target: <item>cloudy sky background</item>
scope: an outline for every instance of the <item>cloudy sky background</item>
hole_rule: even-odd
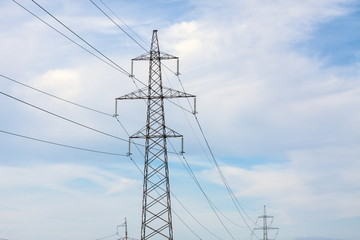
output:
[[[153,29],[158,29],[160,46],[163,51],[180,57],[180,77],[186,91],[197,96],[198,118],[213,152],[238,200],[252,221],[244,215],[251,228],[266,204],[269,215],[275,216],[273,226],[280,228],[278,239],[303,240],[358,239],[360,223],[360,127],[360,2],[340,0],[294,1],[230,1],[184,1],[123,1],[103,0],[141,39],[128,29],[102,5],[101,1],[95,1],[143,46],[147,49]],[[129,136],[114,117],[77,107],[35,91],[9,80],[5,76],[59,97],[102,111],[110,115],[114,114],[114,99],[137,89],[131,79],[88,53],[37,19],[11,0],[0,2],[0,64],[1,130],[43,140],[79,147],[114,153],[125,154],[129,151],[126,142],[87,129],[51,115],[16,100],[11,96],[77,122],[125,139]],[[117,227],[127,216],[130,236],[140,238],[142,175],[127,156],[114,156],[65,148],[18,137],[1,132],[0,191],[0,238],[13,239],[97,239],[115,234]],[[167,125],[185,136],[185,157],[205,191],[222,213],[221,217],[235,239],[255,239],[238,213],[218,176],[201,133],[193,116],[175,105],[166,102]],[[131,59],[145,52],[99,11],[89,0],[39,1],[41,5],[95,47],[129,72]],[[177,156],[170,153],[171,188],[174,194],[201,223],[222,239],[230,238]],[[143,101],[123,101],[118,106],[119,120],[131,135],[144,126],[146,109]],[[22,5],[93,53],[99,55],[30,1],[19,0]],[[193,219],[173,197],[173,209],[201,239],[217,239]],[[174,215],[174,239],[198,238]],[[164,69],[164,85],[181,90],[178,79],[169,71]],[[135,63],[135,74],[143,83],[147,81],[147,63]],[[133,159],[142,170],[143,161],[140,153],[132,145]],[[180,141],[172,139],[170,152],[180,151]],[[190,108],[186,100],[175,101],[186,109]],[[170,68],[175,70],[175,62],[164,63]]]

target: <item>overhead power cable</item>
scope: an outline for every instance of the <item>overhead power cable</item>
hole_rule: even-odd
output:
[[[28,9],[19,3],[15,0],[12,0],[12,1],[25,10],[39,20],[58,33],[76,45],[92,55],[108,65],[117,70],[127,75],[129,74],[125,72],[124,72],[122,68],[108,62],[98,56],[81,45],[54,27],[52,26],[44,20]]]
[[[70,101],[60,97],[54,95],[28,85],[1,74],[0,75],[0,76],[6,79],[21,85],[36,91],[49,96],[57,99],[71,104],[88,110],[112,117],[114,115],[107,113],[106,113],[102,111],[97,110],[93,108],[87,107],[83,105]]]
[[[253,223],[255,222],[249,217],[241,206],[234,194],[227,181],[215,157],[207,139],[204,132],[196,115],[194,115],[199,128],[201,133],[203,137],[207,147],[214,162],[218,173],[225,186],[239,214],[250,231],[252,231],[251,227],[250,226],[244,217],[239,208],[239,206],[242,210]]]
[[[208,159],[209,159],[207,154],[206,154],[205,150],[202,145],[196,133],[186,114],[184,114],[184,116],[186,119],[199,144],[205,155]],[[214,208],[225,218],[230,222],[235,225],[239,227],[246,227],[241,225],[240,225],[237,223],[236,223],[228,217],[213,204]],[[186,111],[189,112],[194,113],[194,111],[192,108],[191,104],[189,103],[191,110],[192,111],[189,111],[183,107],[181,105],[179,101],[178,100],[179,104],[173,104],[179,107],[184,111],[182,112]],[[183,166],[188,170],[188,169],[192,172],[191,166],[187,163],[186,159],[184,158],[187,166]],[[171,69],[167,68],[169,70],[173,73],[178,77],[175,72],[171,71]],[[183,91],[185,92],[184,88],[181,82],[180,81]],[[170,85],[171,85],[166,73],[165,74],[165,75],[167,78]],[[190,173],[189,171],[190,175],[192,175],[191,173]],[[195,175],[192,176],[196,177],[195,176]],[[184,157],[184,155],[182,156]]]
[[[217,172],[225,187],[237,211],[247,227],[251,232],[252,230],[250,226],[243,215],[240,210],[241,209],[247,217],[252,223],[256,225],[254,221],[250,218],[246,212],[242,207],[238,200],[235,196],[226,179],[215,157],[202,127],[198,118],[196,114],[193,114],[196,121],[198,127],[201,133],[203,139],[210,154],[212,160],[215,165]],[[179,75],[176,75],[178,79],[183,91],[185,91],[184,87],[180,78]],[[189,107],[193,110],[191,105],[189,101],[188,100]]]
[[[147,52],[147,49],[145,48],[137,41],[129,34],[119,25],[107,14],[92,0],[89,1],[97,8],[110,20],[122,31],[130,38],[136,43],[143,49]]]
[[[252,230],[250,226],[247,222],[240,210],[241,209],[251,222],[255,224],[256,225],[254,222],[248,215],[239,202],[235,196],[226,179],[213,153],[209,143],[206,137],[199,120],[197,116],[188,99],[187,98],[188,103],[197,123],[208,150],[215,165],[218,174],[228,192],[228,193],[236,208],[239,214],[243,220],[246,226],[247,227],[248,227],[251,232]],[[181,80],[179,76],[179,74],[177,74],[170,69],[165,66],[168,70],[172,72],[178,79],[183,91],[185,92],[185,90]],[[190,126],[192,130],[193,128],[189,121],[187,122]],[[198,140],[199,141],[197,135],[194,130],[193,132]],[[176,106],[180,105],[180,108],[184,110],[180,103]],[[230,222],[234,223],[234,222],[226,217]],[[203,150],[204,151],[202,144],[199,143]],[[206,156],[208,155],[204,152]],[[187,116],[184,113],[185,117]]]
[[[116,63],[110,59],[101,52],[96,48],[93,46],[83,38],[67,26],[61,21],[53,15],[43,7],[34,0],[31,1],[34,3],[45,12],[60,24],[77,37],[81,40],[98,53],[109,61],[120,69],[121,69],[122,73],[123,73],[128,76],[130,75],[128,72]]]
[[[127,140],[116,136],[88,126],[75,121],[59,115],[55,113],[49,111],[34,105],[20,99],[12,96],[1,91],[0,90],[0,94],[22,103],[39,110],[54,116],[59,118],[77,125],[102,134],[119,140],[126,141],[127,143]]]
[[[204,140],[208,150],[215,165],[218,174],[228,192],[228,193],[236,208],[239,214],[250,231],[252,231],[251,227],[250,226],[247,222],[240,210],[241,209],[251,222],[255,224],[256,225],[254,221],[250,218],[239,202],[235,196],[226,179],[215,157],[201,125],[199,120],[188,99],[187,100],[190,107],[190,108],[194,114],[193,114],[197,123],[199,129]],[[168,69],[176,75],[181,86],[183,91],[185,92],[185,90],[179,75],[172,71],[168,68]],[[187,122],[191,125],[189,121]],[[183,109],[183,107],[180,108]],[[195,132],[194,133],[196,136]]]
[[[118,24],[101,8],[92,0],[89,1],[99,10],[113,23],[123,32],[141,48],[147,53],[148,53],[148,50],[133,37],[123,28]],[[116,17],[133,33],[140,39],[148,46],[150,45],[144,41],[134,30],[122,20],[118,17],[112,9],[101,0],[99,1]],[[168,67],[165,64],[161,63],[162,67],[163,66],[176,75],[177,74]],[[165,99],[167,100],[173,104],[178,106],[178,107],[182,108],[180,105],[178,105],[169,99]],[[135,76],[134,75],[130,75],[130,76],[133,80],[137,80]],[[140,90],[135,81],[134,82],[134,83],[137,89]],[[187,109],[183,108],[184,111],[190,112]]]
[[[215,206],[213,202],[211,201],[209,197],[205,192],[200,183],[196,177],[190,166],[187,161],[183,153],[181,156],[179,154],[178,156],[181,162],[190,175],[194,182],[198,187],[204,196],[212,210],[215,214],[217,218],[229,235],[233,240],[235,239],[233,235],[230,232],[223,221],[220,217],[215,208]],[[170,141],[170,145],[174,148],[172,144]]]
[[[132,79],[136,85],[135,80],[144,86],[146,86],[147,85],[140,80],[136,78],[130,73],[126,70],[113,61],[97,49],[88,42],[74,31],[67,26],[61,21],[53,15],[38,3],[34,0],[31,1],[35,3],[35,4],[50,16],[56,21],[60,24],[77,37],[90,47],[100,54],[102,56],[105,58],[121,70],[121,72]]]
[[[147,52],[149,52],[138,42],[129,34],[122,28],[108,15],[95,3],[91,0],[90,0],[92,3],[94,5],[106,16],[117,26],[129,37],[137,44],[143,49]],[[219,217],[215,210],[214,211],[214,207],[210,201],[210,205],[219,219],[222,224],[225,228],[226,230],[233,239],[235,239],[234,238],[222,221]],[[185,111],[186,111],[190,112],[188,110],[175,103],[171,101],[170,102],[177,106],[181,108]],[[166,68],[168,69],[175,74],[171,69],[169,69],[166,65],[162,64]],[[125,130],[124,126],[119,122],[124,130]],[[208,199],[207,195],[203,192],[205,195],[207,199]],[[111,9],[109,10],[115,15]],[[200,189],[202,189],[201,187],[200,185]],[[106,7],[108,8],[107,5]],[[215,236],[218,238],[216,235]]]
[[[116,233],[108,236],[107,236],[95,239],[96,240],[101,240],[106,239],[111,237],[118,236],[118,234]]]
[[[175,195],[172,191],[170,191],[172,195],[179,204],[183,207],[185,211],[189,213],[190,216],[197,222],[207,231],[220,240],[223,240],[214,234],[207,228],[197,220],[194,216]],[[174,210],[175,209],[172,209],[173,213],[179,218],[181,222],[183,222],[186,227],[197,237],[201,240],[201,238],[195,233],[193,229],[191,229],[189,225],[183,220],[181,218]],[[128,156],[131,160],[142,175],[143,176],[145,175],[138,165],[134,160],[131,155],[131,153],[129,153]],[[119,120],[117,116],[115,116],[120,125],[130,138],[130,136],[128,132],[121,122]],[[139,153],[144,157],[145,157],[139,148],[139,144],[135,144],[136,147]],[[175,150],[174,149],[174,153],[178,155]]]
[[[27,9],[20,4],[14,0],[13,0],[14,2],[34,16],[50,27],[69,40],[88,52],[99,59],[111,66],[114,67],[114,66],[100,58],[68,37],[55,28],[50,25]],[[125,70],[116,64],[96,49],[92,46],[86,41],[70,29],[63,24],[57,19],[37,3],[34,0],[33,2],[46,12],[52,17],[83,41],[100,54],[107,59],[117,66],[118,66],[122,73],[127,74],[125,75],[130,76],[130,74]],[[56,114],[54,114],[48,111],[35,106],[19,99],[13,97],[9,95],[2,92],[0,92],[2,94],[9,97],[19,101],[23,103],[41,110],[53,115],[69,121],[75,123],[74,121],[64,118]],[[188,225],[184,224],[198,237],[199,237],[194,231],[190,229]],[[143,84],[141,81],[133,77],[131,78]],[[77,123],[78,125],[89,128],[87,126],[80,124]],[[99,131],[98,130],[90,128],[91,129],[97,131]],[[119,138],[119,139],[124,140],[124,139]],[[104,133],[107,135],[109,134]],[[182,219],[179,220],[183,221]]]
[[[107,4],[105,4],[103,0],[100,0],[100,1],[114,16],[123,24],[136,36],[144,43],[149,47],[150,47],[149,43],[147,42],[139,35],[134,31],[133,31],[131,27],[124,22]]]
[[[82,41],[87,45],[109,61],[109,62],[106,61],[93,53],[76,42],[48,23],[42,19],[25,7],[19,3],[15,0],[11,0],[25,10],[35,17],[54,30],[72,42],[100,60],[119,71],[129,77],[131,77],[134,82],[136,81],[145,86],[145,84],[140,80],[131,75],[130,73],[116,63],[108,57],[93,46],[83,38],[63,23],[43,7],[35,1],[33,0],[31,1],[35,4],[50,16]]]
[[[27,136],[15,133],[2,130],[0,130],[0,132],[6,134],[10,135],[27,139],[35,141],[49,144],[58,146],[63,147],[79,150],[84,151],[96,153],[109,155],[120,156],[128,156],[125,154],[114,153],[102,151],[85,148],[73,146],[65,144],[58,143],[41,139]]]

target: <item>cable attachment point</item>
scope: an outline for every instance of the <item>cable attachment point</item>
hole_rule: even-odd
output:
[[[185,153],[184,150],[184,137],[181,137],[181,152],[180,150],[179,154],[182,155]]]
[[[181,73],[179,71],[179,58],[177,58],[177,70],[175,74],[177,76],[181,75]]]
[[[128,144],[128,153],[126,154],[128,158],[129,157],[132,155],[131,150],[131,141],[129,137]]]
[[[192,113],[195,115],[198,114],[196,107],[196,97],[194,97],[194,108]]]
[[[115,114],[114,112],[113,117],[117,117],[118,116],[117,109],[117,99],[115,99]]]

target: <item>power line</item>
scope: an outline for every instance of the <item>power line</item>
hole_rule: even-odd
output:
[[[130,38],[136,43],[143,49],[147,52],[147,49],[146,49],[138,42],[129,34],[119,25],[107,14],[92,0],[89,1],[98,9],[110,20],[121,30]]]
[[[205,155],[208,159],[210,161],[195,131],[192,125],[187,117],[185,113],[184,112],[184,116],[188,123],[200,146],[203,151]],[[225,218],[230,222],[236,226],[241,227],[247,227],[245,226],[240,225],[232,220],[228,217],[214,205],[213,205],[216,210]],[[178,100],[179,104],[173,103],[172,101],[170,102],[179,107],[184,111],[189,112],[194,114],[195,110],[193,110],[191,104],[189,102],[190,107],[192,110],[193,111],[190,111],[181,106],[180,102]],[[179,78],[179,76],[169,68],[165,66],[167,69],[173,73]],[[185,159],[185,161],[188,167],[192,172],[191,167]],[[168,78],[166,72],[165,75],[171,87],[171,84]],[[180,81],[183,91],[185,91],[183,86],[181,82]],[[187,167],[185,166],[184,166],[185,168]]]
[[[39,110],[54,116],[59,118],[77,125],[88,129],[102,134],[119,140],[126,141],[127,143],[127,140],[116,136],[88,126],[75,121],[61,116],[57,114],[44,109],[29,103],[18,98],[14,97],[10,95],[0,91],[0,95],[1,94],[17,101],[22,103]]]
[[[21,85],[36,91],[54,98],[71,104],[88,110],[102,114],[107,116],[111,116],[112,117],[114,115],[106,113],[102,111],[97,110],[93,108],[87,107],[83,105],[70,101],[60,97],[54,95],[28,85],[1,74],[0,75],[0,76],[6,79]]]
[[[82,40],[88,44],[88,45],[101,54],[101,53],[94,48],[90,45],[85,40],[80,37],[75,33],[60,22],[61,24],[73,33]],[[86,49],[72,40],[68,38],[68,37],[60,32],[58,33],[62,34],[65,37],[67,38],[76,44],[81,47],[85,50],[97,57],[97,56],[90,52]],[[26,102],[19,100],[24,103],[29,105],[38,109],[46,112],[51,114],[53,114],[43,109],[41,109],[31,104],[26,103]],[[90,110],[94,110],[95,109],[88,108],[77,104],[69,101],[66,102],[68,102],[75,105],[86,108]],[[49,14],[49,12],[48,12],[38,4],[34,1],[32,1],[45,11]],[[13,97],[10,96],[6,94],[2,93],[3,94],[6,96],[13,98]],[[51,16],[58,21],[55,17],[50,14],[50,16]],[[66,100],[59,98],[61,100],[66,101]],[[57,31],[57,30],[53,28],[53,27],[49,25],[51,27],[55,30]],[[105,60],[98,58],[103,61]],[[119,68],[123,70],[125,70],[121,68],[121,67]],[[20,99],[16,99],[16,98],[14,99],[18,100]],[[111,114],[107,114],[105,115],[109,115]],[[24,136],[27,138],[30,138],[28,137]],[[74,121],[69,120],[72,122]],[[103,55],[102,55],[102,56],[106,57]],[[55,116],[57,116],[56,113]],[[17,3],[16,0],[15,2]],[[47,22],[46,24],[48,25]],[[107,61],[106,63],[108,64]],[[82,126],[84,125],[79,125]],[[43,141],[46,142],[48,141]],[[57,144],[60,145],[62,144]],[[131,37],[130,35],[129,37]],[[45,94],[47,94],[46,92]],[[96,109],[95,111],[97,111]],[[58,117],[60,117],[59,115]],[[107,133],[106,135],[108,135]],[[22,137],[24,137],[23,135]],[[122,138],[121,140],[123,140]]]
[[[87,44],[103,56],[105,57],[112,62],[110,59],[109,59],[104,55],[96,49],[93,47],[86,41],[74,32],[71,29],[64,25],[64,24],[51,14],[45,9],[39,5],[39,4],[34,1],[33,2],[37,5],[52,17],[61,24],[74,34]],[[121,29],[131,38],[142,47],[139,43],[128,34],[119,26],[117,26]],[[105,15],[109,17],[106,13],[105,13],[99,8]],[[90,1],[94,4],[98,7],[93,1]],[[123,69],[120,67],[123,71],[125,69]],[[115,22],[114,23],[117,25]]]
[[[101,240],[112,237],[117,236],[118,236],[117,232],[116,234],[114,234],[100,238],[94,239],[97,240]]]
[[[122,23],[134,34],[144,43],[149,47],[150,47],[149,43],[144,40],[144,38],[143,38],[136,33],[136,32],[131,29],[129,25],[128,25],[113,11],[108,5],[103,2],[103,0],[100,0],[100,1],[114,16]]]
[[[141,84],[145,86],[147,85],[140,80],[136,78],[131,74],[123,68],[109,58],[93,46],[83,38],[74,31],[67,26],[61,21],[53,15],[38,3],[36,1],[32,0],[33,4],[34,3],[45,12],[60,24],[77,37],[90,47],[101,55],[121,70],[122,73],[129,77],[131,77],[135,84],[136,86],[135,80]],[[14,1],[16,0],[12,0]]]
[[[43,218],[51,219],[61,221],[73,222],[77,222],[102,221],[107,220],[105,221],[113,220],[116,218],[111,218],[99,219],[98,217],[96,218],[86,218],[80,219],[68,218],[64,218],[55,216],[51,216],[37,213],[33,212],[26,211],[22,209],[19,209],[2,205],[0,205],[0,208],[6,209],[24,214],[35,216]]]
[[[199,129],[200,129],[202,136],[211,155],[216,168],[220,178],[223,182],[239,214],[248,228],[249,228],[251,232],[251,228],[243,216],[238,207],[238,205],[239,205],[241,209],[250,220],[254,223],[253,221],[248,215],[236,198],[227,182],[225,177],[222,172],[212,151],[207,139],[201,126],[200,122],[197,117],[195,109],[193,109],[189,101],[189,99],[187,99],[188,102],[191,110],[196,120]],[[184,115],[194,134],[196,138],[204,153],[210,162],[210,160],[205,151],[205,150],[199,140],[199,139],[192,126],[185,114]],[[178,79],[183,91],[185,92],[184,86],[183,85],[179,76],[179,74],[177,74],[167,67],[165,66],[167,69],[177,76]],[[223,216],[235,225],[239,226],[241,225],[237,224],[219,211]],[[178,104],[174,104],[179,107],[184,111],[191,112],[182,107],[180,103]],[[245,226],[240,226],[243,227]]]
[[[127,76],[132,78],[133,81],[136,81],[140,83],[145,86],[145,84],[140,80],[131,75],[130,73],[116,63],[108,57],[93,46],[83,38],[63,23],[43,7],[39,4],[36,1],[32,0],[35,4],[50,16],[64,27],[73,34],[90,47],[110,62],[110,63],[101,58],[79,44],[51,25],[42,19],[25,7],[19,3],[15,0],[11,0],[25,10],[45,24],[57,32],[64,37],[92,55],[105,63],[110,66],[114,68]]]
[[[241,206],[234,194],[227,181],[219,166],[219,165],[215,157],[208,141],[206,137],[203,129],[197,116],[192,108],[192,107],[188,99],[187,98],[190,107],[194,113],[195,114],[193,114],[199,129],[206,145],[213,161],[214,163],[220,178],[224,184],[225,188],[226,188],[239,214],[250,231],[252,231],[252,230],[249,224],[248,224],[240,210],[241,209],[250,220],[253,224],[255,222],[250,218],[246,212]],[[184,87],[180,78],[179,75],[173,72],[177,77],[181,86],[183,91],[185,91]]]
[[[128,36],[143,49],[145,49],[146,52],[147,50],[140,44],[132,37],[122,28],[110,17],[97,5],[91,0],[90,1],[105,15],[117,26]],[[215,213],[218,217],[220,221],[228,232],[233,239],[234,239],[233,237],[217,214],[216,211],[214,211]],[[170,102],[177,106],[181,108],[185,111],[189,111],[181,106],[171,101]],[[165,65],[164,64],[160,64],[164,66],[173,73],[178,76],[179,75],[175,73]],[[204,193],[207,199],[209,199],[208,198],[205,193]],[[210,205],[213,209],[213,207],[210,202]],[[114,12],[110,10],[112,9],[109,10],[112,12]],[[200,187],[201,189],[201,186]]]
[[[218,163],[215,157],[207,139],[204,132],[196,115],[194,115],[199,128],[210,153],[214,162],[218,173],[225,186],[239,214],[251,232],[252,230],[250,226],[245,219],[243,215],[242,215],[238,206],[239,205],[242,210],[251,221],[253,222],[253,220],[247,215],[245,211],[241,206],[230,187],[223,173],[220,168]]]
[[[175,195],[171,190],[172,197],[173,196],[179,204],[183,207],[185,211],[189,213],[193,219],[197,222],[206,230],[213,235],[216,236],[195,218],[191,213],[184,205]],[[182,220],[180,216],[172,209],[172,210],[179,220],[196,236],[200,239],[201,239],[190,227],[184,220]],[[143,176],[145,175],[138,165],[131,156],[131,154],[129,151],[128,156],[142,175]],[[119,120],[117,116],[115,116],[115,117],[120,125],[129,137],[130,137],[130,135],[124,126]],[[144,156],[139,148],[139,144],[135,144],[136,147],[139,153],[144,157]],[[216,237],[221,240],[223,239]],[[175,150],[175,154],[177,154]],[[131,144],[130,142],[129,144]]]
[[[128,76],[130,75],[127,71],[110,59],[101,52],[96,48],[93,46],[83,38],[67,26],[63,23],[57,18],[48,11],[34,0],[31,1],[34,3],[45,12],[50,16],[64,27],[73,34],[81,40],[98,53],[109,61],[120,69],[121,69],[122,73],[123,73]]]
[[[78,150],[90,152],[104,154],[108,155],[121,156],[128,156],[125,154],[114,153],[102,151],[85,148],[68,145],[54,142],[37,138],[27,136],[15,133],[2,130],[0,130],[1,133],[4,133],[10,135],[27,139],[39,142],[45,143],[62,147],[64,147]]]
[[[14,82],[18,84],[22,85],[31,89],[39,92],[54,98],[65,102],[82,108],[98,113],[102,114],[107,116],[116,117],[118,123],[123,126],[119,119],[115,116],[111,114],[101,111],[76,103],[60,97],[54,95],[41,90],[28,85],[13,79],[8,77],[1,74],[0,75],[0,76],[4,78]],[[143,146],[145,146],[137,143],[134,143],[136,145]],[[127,130],[123,127],[123,128],[125,131]],[[126,141],[128,140],[122,139],[120,139]],[[8,95],[9,97],[11,96],[9,95]],[[127,131],[126,133],[128,134]],[[172,153],[174,152],[169,152]]]
[[[222,240],[222,238],[221,238],[212,232],[206,227],[197,219],[195,217],[182,203],[172,192],[172,195],[175,199],[184,209],[199,225],[209,233],[215,237],[220,240]]]
[[[235,239],[226,226],[218,214],[213,203],[205,192],[200,183],[196,177],[190,166],[187,161],[183,153],[180,158],[179,154],[178,156],[181,162],[187,171],[190,175],[193,180],[200,190],[209,204],[212,210],[215,214],[217,218],[222,225],[233,240]],[[170,145],[174,148],[172,144],[170,141]],[[220,237],[215,236],[218,238]]]
[[[118,24],[107,14],[92,0],[89,1],[98,9],[112,22],[123,32],[141,48],[147,52],[148,54],[148,50],[131,36],[127,31]],[[112,9],[101,0],[99,1],[116,17],[133,33],[141,40],[147,45],[149,46],[149,44],[144,41],[135,31],[122,20],[118,17]],[[183,109],[183,110],[191,113],[190,111],[175,103],[169,99],[165,99],[167,100],[173,104]],[[178,75],[177,74],[164,64],[162,63],[160,64],[163,66],[176,75]],[[136,80],[135,76],[131,74],[130,77]],[[139,88],[136,84],[134,81],[134,83],[139,91]]]
[[[108,65],[117,70],[125,74],[122,69],[120,66],[120,68],[108,62],[96,55],[92,52],[87,49],[78,43],[74,41],[74,40],[67,36],[63,33],[54,27],[52,26],[44,20],[42,19],[34,13],[19,3],[15,0],[12,0],[12,1],[25,10],[39,20],[58,33],[76,45],[92,55]]]

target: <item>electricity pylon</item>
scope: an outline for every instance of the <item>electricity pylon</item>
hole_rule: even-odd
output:
[[[263,225],[262,227],[254,228],[253,233],[255,229],[256,230],[263,230],[263,240],[274,240],[276,237],[278,233],[279,228],[275,228],[270,226],[272,224],[273,220],[273,216],[266,215],[266,207],[264,204],[264,215],[258,217],[258,219],[261,218],[263,218]],[[275,238],[271,239],[268,238],[268,230],[277,230],[277,232],[275,236]],[[267,219],[272,219],[272,221],[269,223],[268,223]]]
[[[128,237],[127,224],[127,220],[125,216],[125,221],[124,223],[117,226],[117,230],[116,235],[119,235],[118,231],[119,227],[124,227],[125,229],[125,237],[118,239],[119,240],[126,240],[130,239]]]
[[[151,47],[149,52],[133,59],[131,69],[133,69],[133,61],[140,61],[144,60],[149,61],[149,77],[147,87],[138,90],[115,99],[120,100],[145,99],[147,102],[147,115],[146,126],[130,137],[130,139],[139,138],[145,139],[145,155],[143,191],[142,210],[141,240],[146,240],[152,238],[173,240],[172,215],[171,211],[170,190],[167,147],[167,138],[174,137],[183,137],[180,134],[165,126],[164,107],[164,99],[171,98],[187,98],[196,96],[169,88],[163,87],[161,71],[161,60],[169,60],[174,59],[178,61],[178,57],[160,52],[157,30],[153,30]],[[133,72],[130,76],[133,77]]]

